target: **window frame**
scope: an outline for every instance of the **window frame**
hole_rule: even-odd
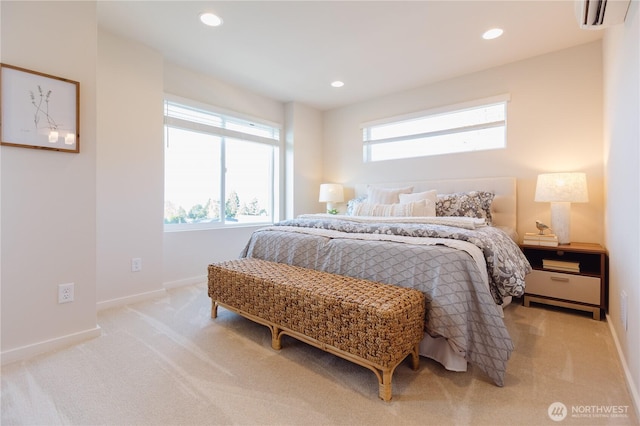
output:
[[[505,149],[507,145],[507,107],[510,100],[510,93],[489,97],[415,112],[362,123],[360,127],[362,136],[363,150],[363,163],[377,163],[383,161],[404,160],[442,155],[476,152],[482,150]],[[482,130],[497,127],[504,127],[504,146],[495,148],[460,150],[447,152],[426,154],[420,154],[401,157],[372,160],[371,147],[375,145],[420,139],[439,136],[458,134],[476,130]],[[502,103],[505,109],[504,120],[483,123],[404,135],[394,136],[371,140],[370,132],[375,127],[414,120],[470,110],[497,105]]]
[[[219,221],[202,223],[164,223],[164,211],[163,215],[163,222],[164,232],[173,232],[236,228],[269,225],[278,220],[280,212],[280,187],[281,175],[280,170],[281,154],[283,147],[283,128],[281,124],[235,112],[193,100],[165,93],[163,101],[163,128],[164,132],[163,145],[167,146],[169,127],[211,135],[220,139],[220,209],[221,213]],[[266,145],[272,147],[270,170],[271,188],[270,200],[271,214],[262,221],[240,223],[227,221],[224,214],[226,199],[228,195],[226,191],[226,150],[227,138]],[[176,117],[167,116],[167,109],[169,103],[190,109],[197,110],[220,117],[222,121],[243,121],[253,124],[270,127],[278,133],[278,139],[270,138],[204,123]],[[164,187],[163,183],[163,198],[166,202]],[[163,149],[163,159],[166,154]],[[163,166],[163,176],[165,171]]]

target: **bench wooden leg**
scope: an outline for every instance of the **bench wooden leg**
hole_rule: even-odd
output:
[[[384,370],[382,376],[382,382],[379,383],[379,396],[382,400],[386,401],[390,401],[392,396],[392,378],[393,370]]]
[[[382,369],[382,375],[380,375],[378,371],[371,366],[362,364],[376,373],[379,383],[379,397],[385,401],[390,401],[392,397],[392,377],[396,368],[402,361],[402,360],[392,368],[388,369]],[[419,369],[419,343],[414,346],[414,347],[411,353],[410,352],[411,358],[412,368],[414,371]]]
[[[412,364],[412,369],[416,372],[419,368],[420,361],[419,354],[419,344],[420,343],[416,344],[411,354],[412,360],[411,358]]]
[[[272,348],[275,350],[280,350],[282,346],[281,345],[281,334],[279,328],[274,325],[273,326],[269,326],[272,332]]]
[[[214,319],[218,318],[217,317],[217,311],[218,305],[216,301],[212,300],[211,314],[211,318]]]

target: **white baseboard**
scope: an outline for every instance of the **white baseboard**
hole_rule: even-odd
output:
[[[101,329],[97,324],[95,328],[78,332],[52,339],[5,351],[0,354],[1,361],[0,365],[5,365],[14,362],[19,361],[44,353],[70,346],[92,338],[101,336]]]
[[[190,285],[202,283],[207,283],[207,275],[198,276],[179,280],[168,282],[163,284],[166,289],[175,288]]]
[[[634,381],[633,377],[630,371],[615,329],[612,324],[612,320],[607,313],[607,321],[610,330],[613,337],[617,352],[622,365],[625,376],[626,382],[633,402],[636,414],[640,419],[640,394],[637,385]]]
[[[163,287],[162,289],[146,292],[109,300],[103,301],[96,303],[96,308],[98,312],[109,308],[118,307],[151,299],[160,297],[165,295],[166,291]]]
[[[106,309],[123,306],[130,304],[164,296],[167,289],[175,288],[195,284],[206,283],[207,279],[207,275],[198,276],[174,281],[164,283],[162,289],[152,291],[123,297],[99,302],[96,305],[98,313],[99,312]]]

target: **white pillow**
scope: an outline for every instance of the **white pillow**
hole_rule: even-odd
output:
[[[400,204],[401,203],[387,204],[375,204],[366,202],[356,204],[353,210],[353,216],[367,216],[390,217],[400,217],[423,216],[427,216],[427,208],[425,199],[417,202]]]
[[[403,193],[399,194],[400,203],[405,203],[418,201],[423,200],[432,200],[435,202],[437,199],[437,190],[431,190],[423,192],[415,193]]]
[[[424,191],[426,192],[405,194],[403,193],[399,194],[399,200],[401,204],[402,204],[420,201],[425,201],[426,204],[424,214],[420,216],[436,216],[437,190]],[[417,214],[413,214],[413,216],[418,216]]]
[[[367,203],[374,204],[394,204],[399,203],[399,193],[407,194],[413,192],[413,187],[411,186],[391,189],[387,188],[380,188],[368,186],[367,191]]]

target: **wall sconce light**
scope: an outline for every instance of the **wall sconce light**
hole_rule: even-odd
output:
[[[337,214],[338,212],[336,208],[335,203],[340,203],[344,201],[344,195],[343,186],[340,184],[320,184],[319,202],[327,202],[327,213],[333,214]]]
[[[580,203],[588,202],[588,193],[585,173],[551,173],[538,175],[536,188],[535,199],[536,202],[551,202],[551,222],[550,226],[553,232],[557,235],[559,244],[570,244],[570,211],[571,203],[582,202]]]

